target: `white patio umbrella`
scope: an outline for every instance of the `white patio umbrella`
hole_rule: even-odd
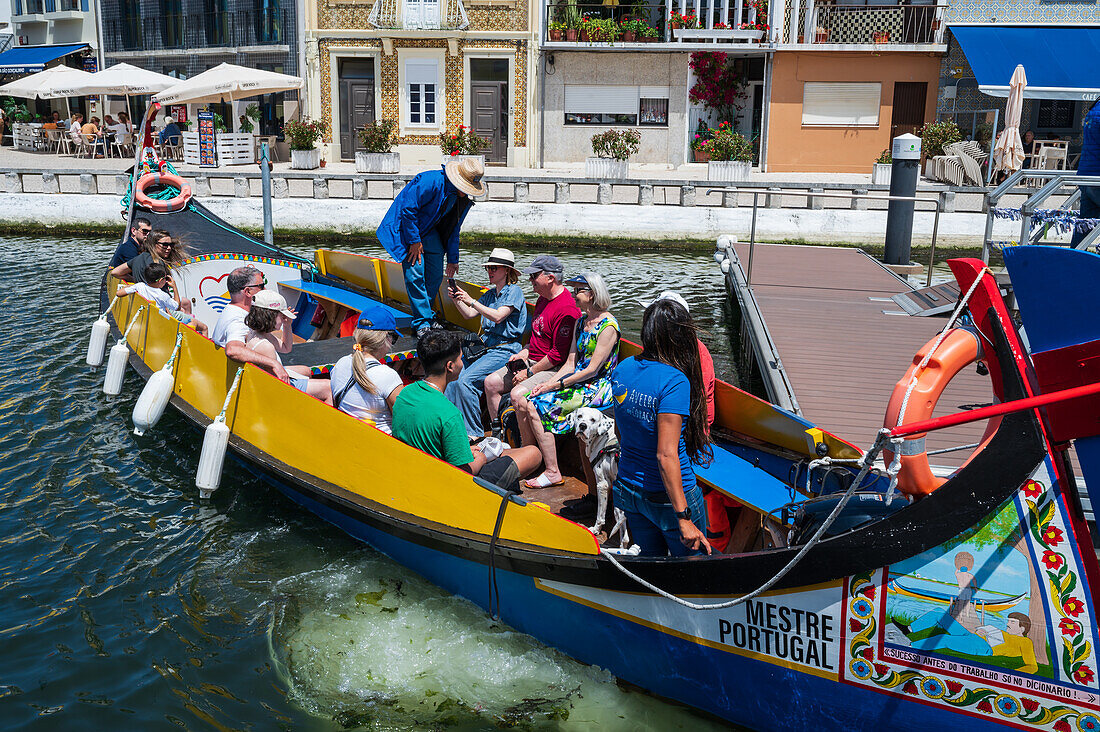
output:
[[[30,99],[65,98],[67,110],[71,113],[68,98],[72,96],[78,96],[84,93],[78,90],[79,86],[91,78],[92,74],[79,69],[63,66],[55,66],[16,80],[0,87],[0,94]]]
[[[1021,168],[1025,157],[1019,129],[1022,113],[1023,96],[1027,83],[1024,67],[1018,64],[1011,78],[1006,108],[1005,128],[997,140],[992,152],[995,169],[1013,172]]]
[[[231,101],[259,95],[291,90],[301,89],[305,83],[300,77],[223,63],[154,95],[153,99],[163,105],[175,104]]]
[[[91,74],[86,86],[80,87],[80,94],[96,94],[122,96],[126,96],[127,115],[131,117],[129,96],[152,94],[161,91],[179,83],[179,79],[124,63],[118,63],[102,71]]]

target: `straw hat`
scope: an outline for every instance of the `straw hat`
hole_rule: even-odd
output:
[[[480,196],[485,194],[487,189],[482,179],[484,175],[484,167],[479,158],[464,158],[460,160],[448,160],[445,166],[445,174],[448,179],[458,190],[471,196]]]
[[[492,265],[505,266],[519,274],[519,270],[515,266],[514,256],[511,250],[504,248],[494,248],[491,252],[487,260],[482,266],[488,266]]]

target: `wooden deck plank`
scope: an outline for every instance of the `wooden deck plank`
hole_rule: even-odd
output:
[[[942,318],[919,318],[883,313],[900,310],[894,303],[870,298],[886,298],[908,289],[904,283],[867,256],[855,250],[824,247],[757,244],[753,256],[752,289],[804,415],[827,430],[867,448],[881,425],[890,394],[922,345],[936,336],[946,321]],[[940,415],[959,411],[959,405],[991,402],[992,392],[988,378],[978,376],[974,369],[964,369],[945,391],[934,413]],[[977,442],[985,427],[978,423],[928,435],[929,450]],[[968,457],[969,451],[933,456],[932,463],[956,467]],[[747,262],[748,246],[740,243],[736,250],[743,265]]]

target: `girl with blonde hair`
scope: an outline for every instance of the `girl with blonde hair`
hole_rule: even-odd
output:
[[[381,362],[388,354],[393,344],[392,328],[397,327],[391,313],[380,312],[361,318],[353,335],[353,353],[342,358],[331,368],[330,379],[333,406],[359,419],[373,423],[382,432],[391,435],[392,408],[403,386],[403,380],[395,370]]]

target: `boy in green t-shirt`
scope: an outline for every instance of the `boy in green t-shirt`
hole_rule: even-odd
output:
[[[392,433],[394,437],[424,452],[507,489],[518,491],[518,480],[536,470],[541,463],[541,453],[535,445],[505,450],[495,459],[489,459],[477,446],[471,447],[461,414],[444,394],[447,385],[457,379],[463,368],[460,337],[450,331],[433,329],[425,332],[418,341],[417,354],[425,373],[425,379],[404,387],[393,406]]]

